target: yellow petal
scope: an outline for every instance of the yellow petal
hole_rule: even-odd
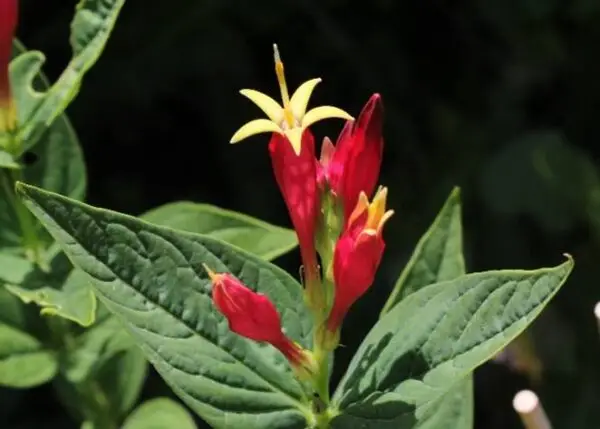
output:
[[[301,121],[305,114],[308,103],[311,96],[317,84],[321,82],[321,78],[316,78],[305,82],[295,91],[290,100],[290,104],[289,105],[294,115],[294,117]]]
[[[361,190],[357,203],[348,220],[348,225],[352,225],[365,211],[369,209],[369,203],[367,195]]]
[[[367,227],[375,229],[384,215],[385,213],[387,194],[388,191],[386,187],[380,187],[378,190],[369,207],[369,211],[367,223]]]
[[[283,109],[274,99],[258,91],[249,89],[244,89],[239,92],[249,99],[266,114],[269,119],[277,124],[281,124],[284,118],[284,114]]]
[[[305,129],[298,127],[290,129],[283,132],[291,144],[294,151],[297,156],[301,154],[302,138],[302,134]]]
[[[239,129],[236,132],[231,139],[229,143],[236,143],[241,141],[251,136],[262,133],[273,132],[282,132],[281,128],[275,123],[269,120],[265,119],[259,119],[248,122]]]
[[[338,108],[331,106],[322,106],[311,109],[306,114],[302,119],[301,125],[304,128],[308,127],[318,121],[329,118],[339,118],[347,120],[353,120],[353,117],[344,111]]]
[[[393,215],[395,213],[394,210],[387,210],[381,218],[378,225],[376,230],[377,234],[381,234],[382,229],[385,224]]]

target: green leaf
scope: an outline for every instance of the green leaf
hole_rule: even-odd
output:
[[[400,276],[391,295],[382,312],[382,316],[391,309],[406,296],[434,283],[457,278],[466,273],[463,254],[460,194],[459,188],[454,188],[444,205],[432,224],[419,241],[407,265]],[[473,425],[473,383],[472,376],[468,375],[465,379],[439,399],[436,404],[429,409],[429,413],[420,419],[417,426],[420,429],[471,429]]]
[[[334,396],[333,402],[340,411],[335,427],[363,422],[366,428],[417,427],[418,421],[427,416],[440,398],[478,366],[492,357],[523,331],[539,314],[560,288],[573,268],[573,260],[569,257],[566,262],[556,267],[532,271],[518,270],[491,271],[465,275],[456,279],[428,286],[406,297],[380,320],[366,337],[353,359]]]
[[[54,377],[58,368],[58,362],[54,353],[46,348],[41,342],[25,331],[25,323],[24,316],[21,311],[22,307],[16,298],[0,288],[0,385],[15,388],[26,388],[45,383]]]
[[[217,272],[231,272],[248,286],[269,296],[280,312],[284,329],[291,338],[306,346],[310,341],[312,329],[311,319],[303,301],[301,286],[284,271],[257,257],[212,238],[157,226],[132,217],[93,207],[28,185],[18,184],[17,188],[24,202],[47,228],[78,268],[87,273],[95,290],[108,309],[119,317],[157,370],[178,395],[213,427],[280,428],[305,428],[307,418],[312,419],[309,402],[284,357],[271,346],[257,343],[238,336],[229,331],[226,319],[214,308],[210,295],[210,281],[200,264],[205,263]]]
[[[19,169],[3,173],[14,177],[0,177],[4,182],[4,186],[0,187],[0,249],[17,253],[22,252],[21,230],[14,209],[10,204],[9,193],[12,187],[9,181],[18,176],[27,182],[80,200],[84,197],[86,186],[86,171],[82,153],[75,133],[70,123],[65,115],[60,115],[40,137],[42,143],[31,150],[35,162],[30,165],[20,165]],[[13,45],[13,55],[22,54],[12,61],[10,67],[13,92],[16,101],[20,122],[35,110],[35,97],[30,87],[32,83],[37,90],[48,88],[48,81],[39,71],[41,54],[36,52],[25,52],[25,48],[16,41]],[[49,238],[43,229],[38,226],[37,234],[41,236],[42,244],[48,244]]]
[[[469,429],[473,428],[474,411],[473,380],[472,374],[470,375],[450,390],[439,400],[435,404],[427,408],[426,412],[421,416],[416,427],[419,429]]]
[[[67,360],[64,370],[67,379],[73,383],[81,382],[95,373],[97,373],[107,361],[117,354],[128,350],[136,346],[131,336],[124,331],[120,322],[110,314],[106,314],[103,318],[98,320],[89,328],[85,330],[78,336],[74,339],[74,343],[68,353]]]
[[[431,284],[455,278],[465,273],[465,267],[462,244],[462,233],[460,195],[460,188],[455,188],[452,192],[431,226],[419,241],[410,259],[399,278],[391,294],[382,311],[382,315],[388,312],[406,296]]]
[[[109,359],[95,377],[98,380],[110,403],[110,409],[118,413],[123,418],[135,404],[140,396],[148,370],[148,362],[142,350],[137,345],[127,350],[120,352]]]
[[[19,163],[17,161],[12,154],[9,153],[4,150],[0,149],[0,168],[14,169],[18,169],[21,167]],[[4,145],[0,144],[0,147]]]
[[[119,421],[125,417],[138,398],[144,383],[148,367],[147,361],[139,347],[135,346],[115,353],[111,351],[104,355],[100,353],[98,362],[88,366],[68,368],[66,373],[56,377],[53,384],[61,401],[76,419],[83,420],[99,413],[110,413],[110,420],[114,422]],[[87,408],[81,403],[82,389],[90,391],[100,410]],[[78,348],[75,353],[80,354],[75,359],[81,359],[81,355],[87,351],[83,348]],[[122,336],[123,329],[119,326],[119,331],[115,331],[116,335]],[[80,379],[82,375],[86,375],[84,379]]]
[[[170,429],[174,428],[181,429],[195,429],[196,425],[192,417],[184,407],[170,399],[166,398],[158,398],[147,401],[134,410],[124,424],[123,429]]]
[[[102,306],[98,312],[98,320],[90,327],[70,340],[63,351],[61,376],[55,379],[54,385],[62,402],[76,419],[82,420],[91,418],[102,412],[110,413],[111,422],[121,421],[127,414],[138,398],[147,373],[148,365],[145,357],[130,335],[124,330],[121,323]],[[81,405],[82,389],[93,392],[94,399],[99,409],[87,409]]]
[[[297,239],[294,231],[289,229],[276,226],[249,216],[210,205],[183,201],[166,204],[150,211],[140,217],[146,221],[156,224],[205,235],[222,240],[267,260],[271,260],[292,250],[297,244]]]
[[[125,0],[81,0],[77,6],[74,18],[72,22],[70,39],[73,56],[66,68],[48,91],[41,91],[34,86],[31,79],[38,72],[45,60],[44,54],[37,52],[32,52],[25,54],[25,59],[17,58],[17,65],[11,65],[11,74],[13,78],[13,85],[18,89],[29,92],[27,108],[17,102],[19,122],[20,126],[19,136],[22,140],[24,150],[33,147],[54,121],[65,109],[75,97],[79,90],[84,75],[95,63],[103,50]]]
[[[7,266],[7,274],[0,273],[0,280],[6,281],[5,287],[10,292],[17,296],[25,303],[34,303],[41,307],[41,314],[59,316],[77,323],[85,327],[89,326],[94,322],[97,303],[96,298],[91,289],[86,276],[77,270],[73,270],[70,261],[57,247],[54,251],[55,255],[51,260],[50,271],[45,271],[23,259],[9,255],[0,255],[0,261],[15,260],[14,266]],[[29,271],[24,271],[29,264]]]

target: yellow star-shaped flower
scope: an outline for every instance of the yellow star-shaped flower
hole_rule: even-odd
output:
[[[338,108],[331,106],[320,106],[307,111],[307,105],[314,89],[321,79],[317,78],[305,82],[289,97],[283,66],[278,50],[277,45],[273,45],[274,49],[275,68],[281,94],[282,105],[270,97],[256,90],[244,89],[239,92],[249,99],[265,113],[269,119],[257,119],[244,124],[231,138],[230,143],[236,143],[254,135],[267,132],[277,132],[286,136],[298,156],[301,151],[301,142],[303,130],[318,121],[329,118],[339,118],[347,120],[353,119],[349,114]]]

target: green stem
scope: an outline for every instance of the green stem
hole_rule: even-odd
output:
[[[29,259],[41,266],[42,262],[40,251],[41,248],[32,216],[27,209],[18,198],[15,192],[14,187],[16,182],[21,179],[19,170],[15,171],[4,169],[1,173],[2,186],[7,197],[9,203],[13,209],[20,227],[22,234],[22,241],[25,252]]]
[[[317,366],[318,370],[315,379],[315,388],[324,406],[328,406],[330,401],[329,388],[329,354],[325,351],[319,348],[315,350],[315,358],[317,362]]]

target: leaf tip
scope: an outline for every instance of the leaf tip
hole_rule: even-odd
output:
[[[565,263],[566,264],[570,264],[568,265],[574,266],[575,262],[575,261],[572,255],[568,253],[564,252],[563,255],[567,260]]]
[[[15,190],[19,195],[23,195],[23,197],[26,193],[26,189],[27,185],[24,182],[18,181],[15,184]]]

